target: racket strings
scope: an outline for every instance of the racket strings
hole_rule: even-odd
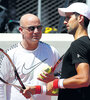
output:
[[[4,55],[0,50],[0,67],[1,67],[4,56]]]
[[[4,55],[5,56],[1,58],[3,58],[3,66],[2,67],[11,67],[8,69],[9,68],[5,68],[5,71],[3,72],[8,71],[9,72],[8,75],[9,73],[9,77],[7,74],[4,80],[7,82],[7,78],[9,83],[10,82],[9,84],[13,83],[11,84],[16,83],[17,83],[17,79],[18,81],[24,90],[25,88],[25,87],[22,81],[21,80],[19,75],[16,69],[16,68],[8,54],[2,49],[0,49],[0,55]],[[2,62],[2,59],[1,60]],[[8,61],[7,62],[7,60],[8,60]],[[4,61],[5,61],[5,62],[4,63]],[[9,64],[10,64],[11,65],[9,65]],[[4,71],[4,68],[3,69]],[[1,81],[2,81],[2,80],[1,79]],[[14,85],[13,84],[13,86],[14,86]],[[7,66],[7,65],[8,65],[8,66]],[[7,73],[7,72],[6,72],[6,73]]]
[[[7,56],[11,63],[14,70],[15,75],[15,79],[19,81],[23,88],[25,88],[25,87],[22,82],[16,69],[16,68],[10,58],[7,54],[4,53],[6,53],[10,50],[12,50],[14,48],[18,47],[18,43],[13,45],[11,47],[5,51],[3,51],[3,53]],[[0,50],[2,51],[2,49]]]

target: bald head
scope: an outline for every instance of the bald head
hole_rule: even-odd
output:
[[[25,27],[30,26],[37,24],[35,25],[40,24],[40,20],[39,19],[36,15],[28,13],[29,14],[25,14],[21,17],[20,22],[20,26],[27,26]]]

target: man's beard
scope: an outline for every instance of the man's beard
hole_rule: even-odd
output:
[[[71,27],[68,31],[69,34],[75,35],[76,29],[77,28],[73,29]]]

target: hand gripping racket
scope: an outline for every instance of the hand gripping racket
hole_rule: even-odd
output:
[[[20,89],[26,89],[26,88],[21,80],[21,79],[16,69],[16,68],[8,54],[2,49],[0,47],[0,55],[3,55],[1,54],[5,55],[10,62],[13,68],[15,76],[15,79],[16,77],[19,82],[21,86],[21,87],[7,82],[3,79],[0,77],[0,80],[6,84],[11,85]]]

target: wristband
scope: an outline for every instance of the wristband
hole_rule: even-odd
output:
[[[58,88],[58,80],[60,79],[55,79],[53,82],[53,88],[56,89]]]
[[[38,84],[35,88],[35,94],[40,94],[41,92],[41,86],[39,85]]]
[[[35,87],[35,94],[46,94],[46,86],[42,86],[38,85]]]
[[[53,88],[55,89],[59,88],[64,89],[63,83],[64,79],[55,79],[53,82]]]
[[[47,88],[46,90],[46,86],[42,86],[41,93],[42,94],[46,94]]]
[[[63,83],[64,79],[59,79],[58,83],[58,87],[62,89],[64,89]]]

